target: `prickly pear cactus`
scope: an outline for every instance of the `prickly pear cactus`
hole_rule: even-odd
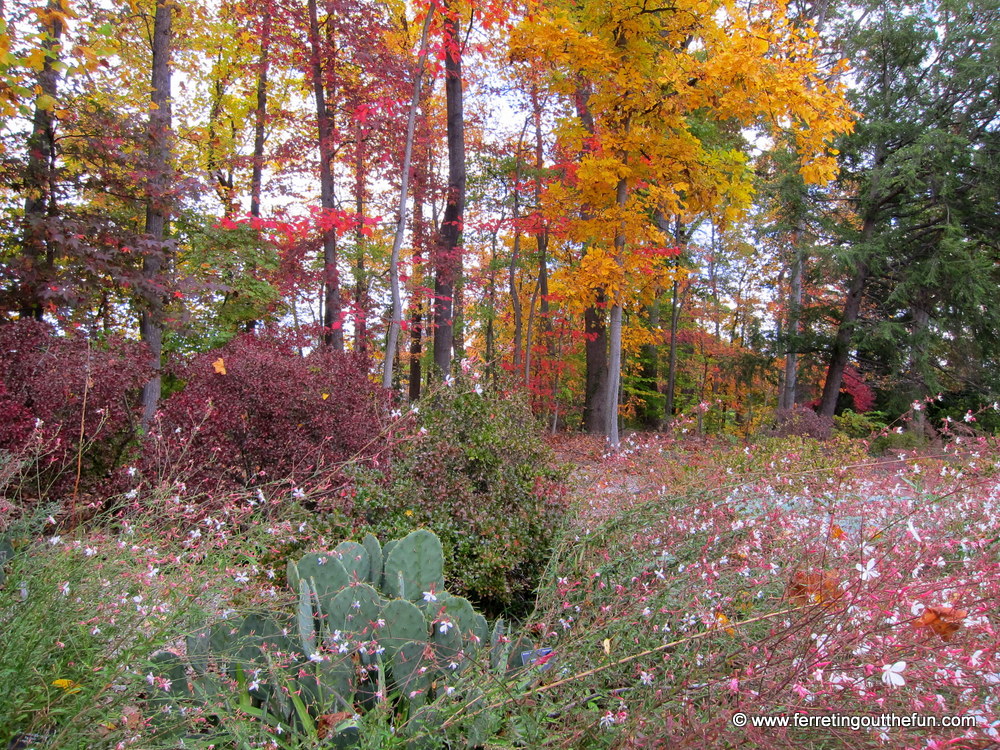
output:
[[[374,586],[381,587],[384,561],[383,552],[382,548],[377,538],[369,533],[363,538],[363,545],[368,552],[370,563],[368,582]]]
[[[444,589],[443,560],[443,553],[440,541],[432,532],[421,528],[409,534],[392,547],[385,562],[384,575],[384,590],[391,596],[415,601],[431,599]]]
[[[366,548],[357,542],[345,541],[337,545],[332,554],[340,560],[352,582],[368,581],[371,569],[370,556]]]
[[[520,668],[518,648],[532,648],[530,641],[511,645],[500,620],[491,634],[485,618],[466,599],[444,592],[443,556],[439,539],[424,529],[383,547],[370,534],[363,543],[343,542],[333,552],[308,554],[288,566],[288,581],[298,596],[291,616],[255,613],[213,624],[187,637],[187,658],[161,651],[150,661],[154,672],[161,677],[156,700],[170,708],[197,702],[204,707],[237,704],[241,711],[296,732],[307,732],[316,717],[367,711],[379,705],[393,706],[409,746],[440,749],[443,739],[434,726],[444,700],[475,700],[462,677],[477,665],[500,674]],[[332,730],[329,747],[356,748],[361,740],[356,720],[350,718]],[[413,727],[403,728],[405,717],[419,717]]]

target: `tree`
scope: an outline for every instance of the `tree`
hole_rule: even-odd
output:
[[[156,0],[152,45],[151,103],[148,128],[150,161],[153,170],[146,213],[145,230],[153,245],[162,245],[165,240],[170,209],[171,105],[171,74],[170,61],[173,0]],[[149,283],[144,298],[140,321],[140,336],[148,347],[154,376],[144,385],[142,394],[143,426],[149,426],[157,408],[161,392],[161,363],[164,315],[164,291],[157,282],[162,272],[165,258],[160,248],[154,247],[143,258],[142,277]]]
[[[995,305],[998,215],[995,170],[998,144],[995,132],[996,103],[1000,90],[1000,72],[995,64],[1000,50],[1000,6],[993,0],[946,1],[915,7],[904,1],[870,7],[847,36],[846,50],[857,60],[858,84],[852,102],[863,116],[855,134],[842,140],[846,167],[841,181],[854,213],[841,227],[839,257],[850,273],[849,285],[830,355],[819,413],[829,416],[835,413],[845,370],[855,346],[862,346],[889,369],[905,373],[911,399],[937,389],[942,362],[954,361],[941,350],[969,345],[985,354],[993,337],[984,333],[997,325]]]
[[[618,397],[624,307],[634,295],[634,275],[650,267],[647,249],[667,246],[667,239],[649,218],[656,212],[683,220],[713,208],[722,216],[738,214],[750,200],[745,154],[715,133],[735,135],[737,127],[755,124],[789,132],[800,152],[802,174],[808,182],[830,179],[836,166],[826,147],[833,135],[850,127],[842,92],[822,79],[809,30],[796,27],[787,19],[780,4],[753,7],[752,13],[732,6],[707,8],[695,3],[657,7],[584,3],[547,6],[531,24],[522,41],[556,69],[548,85],[568,96],[586,93],[586,116],[578,106],[576,119],[564,118],[560,135],[573,143],[581,156],[572,186],[578,203],[594,212],[577,220],[576,238],[589,246],[577,275],[581,294],[593,301],[605,294],[610,305],[609,371],[604,394],[607,407],[605,431],[614,447],[618,441]]]

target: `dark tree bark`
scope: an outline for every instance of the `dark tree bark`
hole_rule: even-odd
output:
[[[844,371],[849,359],[850,347],[856,325],[859,318],[865,289],[870,276],[870,269],[864,261],[858,261],[845,301],[844,310],[831,350],[830,359],[818,413],[822,416],[829,417],[834,416],[842,383]],[[867,217],[862,230],[862,241],[869,241],[875,230],[875,218]]]
[[[584,426],[588,432],[596,434],[604,433],[607,421],[606,383],[608,376],[608,343],[606,319],[606,304],[605,289],[599,288],[594,290],[595,298],[593,304],[584,310],[585,351],[585,394],[583,418]],[[595,123],[588,104],[591,92],[587,82],[581,82],[577,87],[574,99],[576,112],[587,133],[595,134]],[[585,220],[590,216],[589,207],[585,206],[581,208],[581,218]],[[585,145],[581,160],[590,147]]]
[[[144,387],[142,392],[143,426],[148,428],[157,409],[161,391],[161,366],[163,323],[165,302],[161,277],[168,260],[164,243],[169,215],[170,160],[171,150],[171,110],[170,95],[171,79],[170,62],[173,0],[157,0],[154,21],[152,52],[152,105],[149,121],[150,157],[153,173],[146,215],[145,230],[154,247],[144,256],[142,272],[145,288],[140,323],[140,336],[149,349],[154,375]]]
[[[260,217],[260,202],[266,133],[269,60],[269,53],[271,38],[271,14],[264,11],[262,22],[260,51],[258,61],[258,74],[256,92],[256,105],[254,115],[254,145],[252,159],[252,170],[250,192],[250,214],[254,217]]]
[[[447,3],[444,8],[445,86],[446,100],[448,161],[448,190],[447,201],[440,228],[435,263],[434,338],[434,358],[436,366],[442,376],[449,375],[454,347],[455,293],[462,271],[462,239],[466,186],[463,100],[462,55],[458,12]]]
[[[57,94],[59,77],[55,65],[58,61],[60,39],[63,32],[63,23],[59,14],[63,7],[58,0],[48,2],[42,46],[44,61],[37,82],[41,94],[35,108],[32,120],[32,129],[27,142],[28,156],[24,179],[25,183],[23,273],[19,313],[22,318],[42,319],[44,309],[44,290],[54,271],[54,249],[46,238],[45,219],[55,211],[55,197],[52,184],[55,164],[55,126],[52,108]]]
[[[332,161],[334,153],[332,122],[326,103],[326,96],[320,51],[320,40],[317,5],[316,0],[308,0],[309,21],[310,65],[316,107],[319,144],[319,159],[321,206],[324,210],[333,210],[335,206],[334,185],[332,170]],[[339,280],[337,239],[336,229],[332,227],[323,232],[323,255],[324,313],[323,318],[324,344],[342,352],[344,345],[341,311],[342,307]]]

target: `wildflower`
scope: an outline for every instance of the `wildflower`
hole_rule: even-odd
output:
[[[876,561],[873,559],[869,559],[866,565],[856,564],[855,569],[859,571],[861,580],[865,582],[880,576],[880,573],[875,568]]]
[[[898,661],[893,664],[886,664],[882,666],[882,680],[888,687],[896,687],[903,686],[905,683],[902,673],[907,666],[905,661]]]
[[[607,711],[601,718],[599,722],[601,728],[606,730],[611,728],[615,724],[616,720],[615,715],[611,711]]]
[[[292,497],[297,500],[305,499],[306,494],[304,490],[300,488],[294,488],[292,491]]]
[[[924,408],[922,403],[918,401],[914,401],[911,405],[911,408],[915,411],[920,411]]]
[[[70,586],[68,581],[62,583],[59,587],[60,592],[64,597],[68,596],[70,590]]]
[[[244,584],[249,581],[249,577],[246,573],[242,572],[234,575],[234,581],[239,584]]]
[[[651,673],[644,671],[640,671],[640,678],[641,684],[647,686],[651,686],[654,681],[654,677]]]
[[[441,620],[439,624],[439,630],[442,634],[446,634],[453,626],[453,623],[447,620]]]
[[[318,652],[313,652],[309,657],[309,661],[317,663],[324,661],[324,657]]]
[[[97,554],[97,550],[94,548],[89,546],[84,548],[84,553],[86,557],[91,557]]]
[[[437,595],[432,591],[424,591],[423,594],[423,600],[429,603],[437,601]]]
[[[51,684],[69,693],[76,693],[80,691],[80,684],[70,679],[61,678],[53,681]]]
[[[61,536],[57,535],[55,536],[54,536],[49,539],[49,543],[54,546],[55,546],[61,543]]]
[[[482,395],[484,391],[482,387],[479,383],[474,386],[474,392],[478,395]]]

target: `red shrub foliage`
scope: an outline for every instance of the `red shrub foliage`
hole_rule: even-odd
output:
[[[846,367],[843,374],[841,391],[850,395],[853,400],[853,410],[858,413],[864,413],[872,410],[875,404],[875,395],[871,388],[864,382],[860,373],[854,367]]]
[[[44,482],[54,495],[75,484],[76,462],[80,456],[82,487],[88,488],[115,469],[136,428],[139,391],[149,375],[143,344],[114,338],[101,342],[90,341],[83,335],[60,336],[48,325],[30,319],[0,325],[0,449],[14,452],[23,447],[36,429],[42,431],[54,449],[45,455]]]
[[[363,458],[377,453],[385,444],[378,438],[388,396],[368,378],[367,360],[359,355],[339,353],[322,347],[303,357],[289,338],[267,333],[242,335],[221,348],[198,355],[175,372],[185,386],[163,404],[144,459],[144,475],[182,470],[185,483],[195,482],[204,489],[247,487],[283,479],[298,485],[324,469],[356,456]]]

